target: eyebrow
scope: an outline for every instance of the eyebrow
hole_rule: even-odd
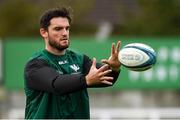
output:
[[[53,26],[52,28],[54,29],[55,28],[70,28],[70,26]]]
[[[53,28],[56,27],[63,27],[61,28],[66,27],[70,27],[70,25],[64,26],[57,25],[53,24],[55,25],[51,24]]]

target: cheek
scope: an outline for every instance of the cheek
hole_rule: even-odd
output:
[[[54,32],[54,37],[58,37],[58,38],[62,36],[62,33],[60,32],[56,32],[55,34]]]
[[[62,35],[58,34],[60,33],[54,32],[50,34],[51,37],[56,38],[60,37]]]
[[[61,35],[57,34],[52,35],[56,38],[61,37],[59,36]]]

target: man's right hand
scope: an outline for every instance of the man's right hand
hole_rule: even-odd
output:
[[[112,83],[113,77],[106,76],[108,75],[108,74],[112,72],[112,71],[109,66],[110,65],[105,64],[98,69],[96,67],[96,58],[93,58],[93,62],[89,72],[86,76],[85,79],[86,77],[86,82],[88,86],[95,85],[103,84],[112,85]]]

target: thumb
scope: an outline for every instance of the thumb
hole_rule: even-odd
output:
[[[96,58],[93,58],[92,67],[96,67]]]
[[[106,59],[102,59],[101,62],[106,64],[110,64],[108,60]]]

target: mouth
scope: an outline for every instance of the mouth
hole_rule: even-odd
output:
[[[60,39],[63,41],[68,41],[68,38],[62,38],[64,39]]]
[[[67,38],[62,38],[64,39],[60,39],[60,42],[63,44],[68,44],[69,43],[69,39]]]

